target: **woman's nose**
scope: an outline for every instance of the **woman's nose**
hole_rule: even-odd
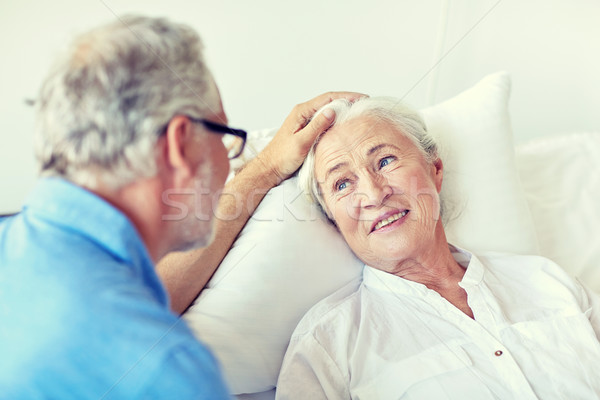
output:
[[[363,208],[377,208],[383,205],[387,199],[391,196],[392,190],[387,181],[379,176],[367,176],[369,177],[364,177],[360,180],[360,184],[357,191],[354,195],[356,196],[355,201],[357,201],[359,206]]]

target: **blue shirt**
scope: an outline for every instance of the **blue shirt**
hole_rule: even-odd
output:
[[[196,340],[184,322],[169,311],[167,294],[155,272],[153,263],[139,235],[130,221],[119,211],[96,195],[61,179],[49,178],[40,181],[22,211],[16,216],[0,219],[0,399],[220,399],[229,397],[215,359],[207,349]]]

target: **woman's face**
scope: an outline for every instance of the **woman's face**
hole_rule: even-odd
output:
[[[348,244],[358,257],[368,265],[393,274],[400,261],[416,259],[426,251],[443,229],[439,220],[439,194],[442,182],[442,164],[440,160],[429,163],[413,142],[388,122],[375,117],[366,116],[357,118],[339,126],[335,126],[324,135],[315,150],[315,173],[321,189],[326,206]]]

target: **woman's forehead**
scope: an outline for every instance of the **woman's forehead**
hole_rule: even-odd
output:
[[[317,170],[323,163],[327,164],[339,158],[350,157],[358,157],[362,158],[371,154],[376,150],[386,145],[390,145],[402,148],[413,147],[417,150],[412,141],[399,131],[397,127],[388,121],[375,117],[369,116],[367,117],[360,117],[333,127],[323,135],[315,150],[315,161]]]

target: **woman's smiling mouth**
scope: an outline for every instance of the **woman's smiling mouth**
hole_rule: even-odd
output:
[[[371,231],[372,232],[376,231],[402,218],[408,214],[409,210],[403,210],[405,211],[398,212],[391,215],[387,217],[380,219],[373,227]]]

